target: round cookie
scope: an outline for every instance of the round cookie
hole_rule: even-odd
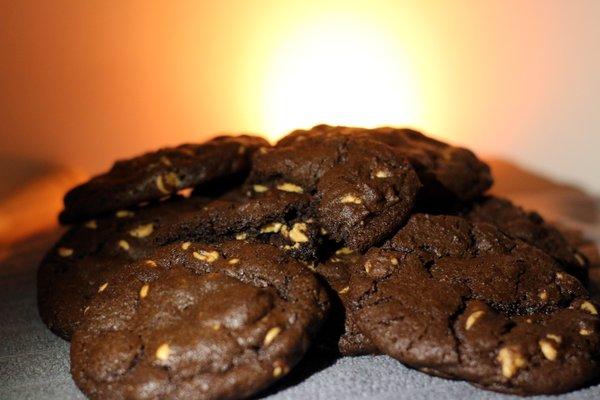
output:
[[[156,251],[149,259],[132,265],[110,281],[91,303],[84,323],[74,334],[71,350],[71,370],[76,383],[87,396],[93,399],[137,399],[160,398],[195,399],[235,399],[248,397],[264,389],[288,373],[304,354],[324,318],[328,308],[328,300],[325,292],[313,275],[301,265],[273,246],[232,241],[217,245],[187,243],[167,246]]]
[[[382,247],[369,250],[363,260],[363,271],[352,275],[349,294],[359,327],[381,351],[412,367],[439,375],[463,379],[486,389],[518,394],[560,393],[580,387],[597,378],[600,372],[600,323],[597,306],[590,301],[587,292],[578,280],[565,272],[553,258],[536,248],[507,236],[490,224],[469,221],[461,217],[415,214],[399,232]]]
[[[144,202],[158,199],[186,188],[247,172],[250,167],[251,156],[259,148],[269,146],[268,142],[259,137],[243,135],[238,137],[228,136],[220,136],[201,144],[186,144],[171,148],[166,148],[141,155],[132,159],[117,161],[109,171],[93,178],[69,191],[64,198],[65,208],[59,216],[60,223],[67,224],[84,221],[115,210],[129,208]]]
[[[113,215],[93,220],[71,227],[46,255],[38,268],[37,281],[38,309],[42,319],[50,329],[63,338],[69,339],[73,331],[80,324],[87,303],[97,291],[99,285],[121,270],[124,263],[143,258],[151,250],[165,243],[162,239],[173,235],[173,227],[170,222],[182,213],[192,214],[201,212],[208,199],[196,196],[187,199],[177,196],[164,202],[154,203],[141,208],[116,211]]]
[[[417,175],[405,159],[397,156],[391,147],[365,137],[356,137],[348,135],[318,137],[313,140],[306,140],[257,153],[253,161],[253,169],[249,178],[250,182],[286,191],[309,194],[311,198],[311,207],[315,216],[329,238],[355,249],[363,250],[380,241],[395,231],[407,218],[414,204],[420,185]]]
[[[561,232],[554,227],[546,223],[542,217],[536,212],[528,212],[515,205],[508,200],[492,196],[486,196],[471,205],[463,214],[472,221],[491,223],[498,227],[501,231],[509,236],[522,240],[542,250],[554,258],[564,267],[566,271],[583,281],[587,281],[587,258],[573,246],[569,242]]]
[[[351,273],[361,266],[362,255],[347,248],[340,248],[325,262],[317,265],[316,272],[326,281],[329,290],[332,308],[331,316],[327,320],[322,334],[321,347],[331,350],[343,356],[354,356],[379,353],[379,351],[367,336],[362,333],[355,320],[348,295]]]
[[[224,238],[237,239],[254,239],[274,245],[284,250],[294,257],[308,262],[315,261],[319,256],[319,251],[323,236],[312,214],[310,207],[310,197],[306,194],[279,190],[265,185],[254,184],[234,189],[206,204],[201,213],[193,212],[176,214],[170,224],[174,228],[164,232],[169,237],[160,237],[161,241],[168,242],[185,238],[205,241],[214,238],[219,241]]]
[[[297,130],[280,140],[277,145],[276,150],[295,147],[307,147],[325,139],[343,136],[355,138],[367,138],[389,146],[399,159],[407,159],[416,171],[423,186],[421,193],[421,199],[438,203],[440,199],[465,201],[475,198],[489,188],[492,183],[492,179],[489,167],[481,161],[468,149],[453,146],[426,136],[419,132],[409,129],[401,129],[386,127],[372,129],[338,126],[318,125],[309,130]]]

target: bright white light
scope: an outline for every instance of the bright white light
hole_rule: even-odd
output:
[[[375,26],[365,25],[364,21],[350,20],[343,21],[324,19],[303,28],[283,40],[281,48],[276,51],[265,79],[264,87],[263,124],[271,139],[275,139],[293,129],[321,123],[352,125],[371,127],[385,125],[397,125],[416,124],[420,119],[420,99],[418,95],[418,83],[402,50],[392,39]]]

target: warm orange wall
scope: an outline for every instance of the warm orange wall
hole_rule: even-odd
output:
[[[564,1],[350,1],[77,1],[4,1],[0,7],[0,153],[57,160],[96,171],[113,159],[160,145],[196,139],[221,130],[266,130],[275,137],[277,130],[303,122],[307,125],[322,119],[360,123],[410,123],[442,137],[474,147],[485,152],[511,156],[531,166],[583,182],[600,191],[600,174],[589,174],[590,169],[600,170],[598,158],[600,117],[596,107],[600,98],[600,2],[592,0]],[[339,47],[347,49],[334,60],[331,55]],[[378,102],[385,105],[379,111],[372,106]]]

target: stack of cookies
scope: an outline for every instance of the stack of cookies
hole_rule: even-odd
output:
[[[222,136],[201,144],[187,144],[116,162],[110,170],[67,192],[60,221],[70,228],[45,257],[38,270],[38,298],[41,317],[52,331],[71,342],[71,372],[79,388],[92,399],[235,399],[253,396],[291,372],[312,344],[340,355],[387,354],[408,366],[436,376],[465,380],[485,389],[517,394],[560,393],[584,386],[600,376],[600,322],[598,310],[586,288],[588,261],[561,233],[535,213],[525,211],[506,200],[484,194],[493,183],[489,168],[467,149],[454,147],[409,129],[364,129],[321,125],[291,133],[273,146],[257,136]]]

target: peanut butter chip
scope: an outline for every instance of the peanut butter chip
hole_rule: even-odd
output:
[[[340,202],[345,204],[349,203],[354,204],[361,204],[362,202],[363,201],[359,198],[351,194],[347,194],[340,198]]]
[[[144,284],[141,288],[139,294],[142,299],[146,297],[148,294],[149,290],[149,286],[148,284]]]
[[[190,247],[191,243],[192,242],[184,242],[181,246],[181,247],[183,250],[187,250]]]
[[[169,192],[165,187],[162,175],[158,175],[155,181],[155,183],[158,189],[161,193],[168,194]]]
[[[336,250],[335,254],[338,255],[346,255],[354,253],[352,252],[354,251],[347,247],[343,247],[337,250]]]
[[[542,290],[539,294],[539,296],[542,301],[546,301],[548,298],[548,294],[546,290]]]
[[[100,293],[104,291],[107,287],[108,286],[108,282],[105,282],[105,283],[99,286],[98,293]]]
[[[309,240],[305,233],[306,233],[307,227],[306,223],[295,223],[292,228],[289,232],[289,236],[292,241],[296,243],[301,243],[308,242]]]
[[[364,265],[364,268],[367,274],[369,274],[372,268],[371,262],[370,261],[366,261]]]
[[[284,362],[279,360],[273,363],[273,368],[274,366],[273,373],[273,377],[279,377],[286,373],[288,368]]]
[[[253,185],[253,190],[258,193],[263,193],[268,191],[268,187],[263,185],[258,184],[254,184],[256,185]]]
[[[376,177],[379,178],[388,178],[392,176],[392,175],[389,171],[383,170],[378,170],[375,174]]]
[[[581,328],[579,331],[579,334],[583,336],[588,336],[592,334],[593,332],[593,330],[585,328]]]
[[[348,293],[350,288],[348,287],[350,286],[347,286],[343,288],[337,293],[342,294]]]
[[[132,211],[128,210],[120,210],[116,212],[116,217],[119,218],[129,218],[134,216],[136,214]]]
[[[465,325],[465,329],[468,330],[485,314],[486,313],[482,310],[477,310],[470,314],[466,321]]]
[[[282,226],[282,223],[277,222],[273,222],[262,227],[260,231],[262,233],[278,233],[280,230]]]
[[[235,235],[235,239],[238,240],[245,240],[247,237],[248,236],[247,233],[239,233]]]
[[[394,265],[398,265],[398,259],[394,257],[393,256],[390,260],[391,264]]]
[[[548,334],[545,336],[549,339],[554,341],[559,344],[562,342],[562,337],[558,335],[554,334]]]
[[[219,323],[215,323],[212,325],[212,329],[216,331],[220,330],[221,328],[221,324]]]
[[[579,264],[582,266],[586,266],[587,264],[586,260],[580,253],[576,252],[575,252],[574,256]]]
[[[229,260],[228,263],[232,265],[238,264],[241,261],[237,258],[233,258]]]
[[[557,351],[555,347],[555,345],[553,341],[545,339],[541,339],[538,343],[542,352],[546,359],[552,361],[556,360],[558,352]]]
[[[168,166],[172,166],[172,162],[165,156],[161,156],[160,159],[160,160],[164,165]]]
[[[598,314],[597,310],[593,304],[587,301],[585,301],[580,305],[580,309],[581,309],[593,315],[597,315]]]
[[[147,266],[152,267],[157,267],[157,263],[155,261],[151,260],[146,260],[145,263]]]
[[[204,261],[211,263],[218,259],[219,257],[219,253],[215,251],[204,251],[202,250],[198,252],[193,252],[193,256],[198,259]]]
[[[297,185],[290,183],[286,182],[281,184],[277,186],[277,189],[282,191],[298,193],[303,193],[303,188]]]
[[[118,246],[122,248],[123,250],[128,251],[130,248],[130,246],[128,242],[124,240],[120,240],[118,243]]]
[[[503,376],[507,378],[513,377],[519,369],[524,367],[527,365],[527,361],[525,359],[521,354],[516,347],[512,346],[508,346],[501,349],[498,354],[497,359],[499,363],[500,361]]]
[[[64,247],[59,247],[58,250],[58,254],[62,257],[69,257],[73,255],[74,251],[72,248]]]
[[[564,274],[560,272],[557,272],[556,274],[556,278],[560,280],[564,279]]]
[[[264,343],[263,341],[264,346],[268,346],[279,334],[281,332],[281,328],[277,327],[272,327],[274,328],[269,329],[266,334],[264,338]]]
[[[147,224],[144,224],[137,227],[129,231],[129,234],[133,237],[140,238],[144,238],[152,234],[154,229],[154,225],[151,223]]]
[[[157,349],[155,354],[157,359],[164,361],[167,360],[171,352],[170,347],[168,343],[162,343]]]
[[[89,229],[97,229],[98,225],[96,220],[91,220],[85,223],[85,227]]]

